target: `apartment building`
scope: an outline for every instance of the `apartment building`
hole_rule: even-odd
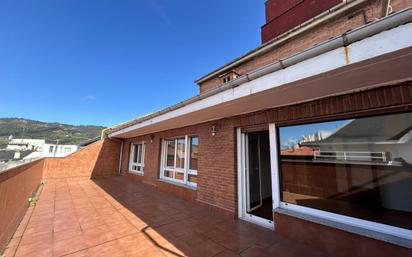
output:
[[[103,139],[86,146],[63,158],[43,158],[3,171],[0,175],[0,208],[4,214],[0,222],[0,250],[6,256],[236,256],[392,256],[412,256],[412,0],[266,0],[266,23],[261,27],[262,45],[196,80],[199,90],[198,95],[165,109],[103,131]]]
[[[108,138],[122,142],[119,173],[139,183],[143,183],[206,207],[218,213],[247,221],[273,230],[277,234],[319,247],[335,253],[356,243],[376,250],[384,245],[389,248],[412,247],[412,112],[412,0],[379,1],[301,0],[288,1],[266,0],[266,23],[261,27],[262,45],[198,79],[199,95],[165,109],[114,128],[107,133]]]

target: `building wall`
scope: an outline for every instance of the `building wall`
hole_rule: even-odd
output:
[[[45,140],[43,139],[11,139],[8,144],[6,149],[8,150],[25,151],[23,150],[41,151],[45,143]]]
[[[107,139],[101,140],[65,157],[45,158],[44,177],[46,179],[76,177],[92,177],[116,175],[118,174],[120,147],[120,142]]]
[[[245,74],[265,65],[269,64],[311,47],[316,44],[324,41],[332,37],[341,35],[347,31],[361,26],[376,19],[381,17],[382,9],[382,2],[386,2],[379,0],[371,0],[361,8],[351,11],[339,17],[317,26],[309,31],[301,34],[289,40],[285,43],[276,47],[271,50],[237,66],[231,69],[235,71],[240,75]],[[203,82],[199,85],[200,93],[202,93],[218,86],[223,83],[219,77],[220,74],[217,75]],[[392,0],[391,5],[394,11],[398,11],[408,7],[412,6],[412,0]],[[365,13],[366,20],[363,18]],[[222,71],[223,73],[228,71]]]
[[[45,157],[64,157],[72,153],[77,151],[79,147],[76,145],[64,145],[48,144],[44,144],[42,153],[41,154]],[[50,147],[53,147],[52,152],[50,152]]]
[[[122,173],[127,174],[131,142],[146,141],[145,160],[145,172],[143,176],[128,174],[128,176],[145,183],[157,186],[161,189],[165,190],[231,215],[236,215],[237,207],[236,140],[235,127],[245,127],[266,125],[273,122],[280,125],[292,124],[330,118],[343,118],[349,115],[364,115],[370,113],[382,113],[405,108],[411,108],[412,102],[412,83],[406,83],[401,85],[388,86],[361,92],[325,98],[320,100],[253,113],[183,128],[176,129],[125,140],[122,165]],[[183,136],[185,135],[197,135],[199,139],[199,153],[198,186],[196,191],[159,181],[160,165],[160,156],[161,138]],[[211,125],[217,125],[218,131],[216,135],[212,137],[211,130]]]
[[[236,209],[236,196],[235,147],[235,131],[231,120],[219,121],[220,131],[217,135],[213,137],[210,131],[211,126],[216,123],[207,123],[195,126],[181,128],[125,140],[123,154],[122,173],[137,181],[153,185],[164,191],[170,192],[179,197],[196,202],[202,205],[223,213],[234,216]],[[170,183],[159,180],[160,174],[160,166],[161,158],[160,154],[162,139],[186,135],[195,135],[199,137],[198,181],[197,190],[175,185]],[[144,141],[146,145],[145,152],[145,159],[144,176],[127,173],[130,154],[130,144]]]
[[[266,24],[262,26],[261,30],[262,44],[267,42],[279,35],[291,29],[325,11],[342,2],[342,0],[287,0],[289,1],[281,0],[269,0],[265,2]]]
[[[0,253],[5,248],[8,242],[13,235],[21,221],[29,206],[28,198],[33,196],[36,192],[42,179],[44,159],[43,159],[21,165],[1,173],[0,174],[0,211],[1,215],[0,222]]]
[[[340,118],[378,114],[400,111],[412,110],[412,82],[397,85],[387,86],[354,93],[330,97],[318,100],[229,118],[188,127],[171,130],[125,140],[122,164],[122,173],[137,181],[153,185],[161,190],[169,192],[180,197],[208,207],[214,211],[233,216],[237,216],[237,201],[236,138],[235,131],[237,127],[248,128],[257,126],[262,127],[270,123],[275,123],[279,125],[294,124],[333,118]],[[275,214],[276,224],[276,233],[282,236],[291,237],[300,242],[322,248],[334,256],[346,256],[350,249],[354,249],[353,256],[365,256],[369,248],[363,248],[364,244],[373,247],[374,256],[383,256],[389,252],[394,254],[390,256],[405,256],[410,250],[387,243],[340,230],[320,225],[281,214]],[[165,182],[159,181],[160,165],[160,147],[162,138],[173,137],[184,135],[197,135],[199,139],[199,154],[198,185],[197,190],[190,189]],[[145,166],[144,177],[127,173],[130,143],[145,141],[146,145]],[[211,135],[211,125],[216,125],[218,129],[216,136]],[[328,239],[318,237],[321,233],[327,233]],[[356,248],[347,247],[356,243]],[[386,252],[378,251],[383,248]]]

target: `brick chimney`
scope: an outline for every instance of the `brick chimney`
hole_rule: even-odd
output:
[[[312,18],[338,4],[342,2],[342,0],[266,0],[265,4],[266,24],[261,27],[261,33],[262,45],[279,35],[295,27]]]

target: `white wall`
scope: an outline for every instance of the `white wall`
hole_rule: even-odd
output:
[[[43,147],[45,143],[45,140],[43,139],[11,139],[6,149],[9,150],[23,151],[26,150],[43,151]]]
[[[78,150],[78,146],[76,145],[63,145],[49,144],[45,144],[42,152],[44,157],[64,157]]]

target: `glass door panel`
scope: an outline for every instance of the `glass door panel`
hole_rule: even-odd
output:
[[[260,139],[259,134],[250,133],[246,135],[246,139],[247,144],[246,149],[246,173],[247,207],[247,212],[252,211],[262,205],[261,184],[260,146]]]

